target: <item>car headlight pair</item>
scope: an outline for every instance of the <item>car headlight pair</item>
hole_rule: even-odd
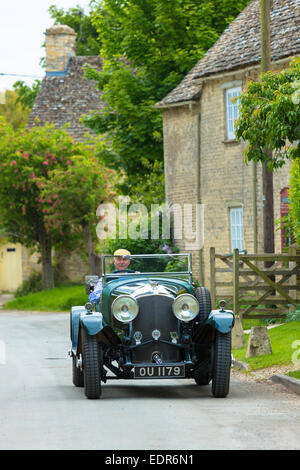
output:
[[[115,318],[119,321],[123,323],[128,323],[134,320],[138,314],[139,310],[138,304],[134,298],[129,295],[121,295],[115,299],[112,305],[112,312]],[[174,301],[172,306],[173,312],[176,318],[184,322],[188,322],[194,319],[198,315],[199,311],[199,304],[196,298],[189,294],[180,294]]]

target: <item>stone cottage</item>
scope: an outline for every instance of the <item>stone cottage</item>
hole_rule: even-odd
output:
[[[202,204],[204,211],[204,241],[203,246],[193,250],[193,271],[202,283],[208,285],[209,279],[209,247],[216,247],[216,252],[222,254],[231,253],[235,247],[250,252],[263,252],[262,213],[263,209],[262,172],[261,165],[244,164],[243,159],[244,143],[238,143],[235,137],[234,121],[238,116],[238,105],[231,101],[232,97],[239,96],[246,87],[249,80],[257,80],[260,73],[260,0],[253,0],[230,25],[215,44],[183,79],[181,83],[156,105],[163,112],[164,150],[166,193],[166,199],[169,204],[177,207],[184,204]],[[299,32],[300,16],[299,0],[273,0],[271,12],[271,49],[272,69],[277,70],[287,67],[292,56],[298,56],[300,52],[300,36]],[[289,184],[289,175],[290,165],[286,164],[283,168],[274,173],[274,203],[275,219],[279,218],[286,189]],[[276,253],[281,251],[281,234],[277,231],[275,235]],[[181,250],[185,250],[187,240],[183,238],[176,243]],[[254,232],[255,218],[258,229]]]
[[[76,33],[69,27],[65,25],[55,25],[46,30],[45,36],[46,56],[46,73],[43,79],[28,121],[28,128],[37,125],[43,125],[47,122],[54,123],[56,128],[61,128],[64,124],[69,123],[68,131],[76,141],[83,141],[88,130],[80,122],[81,114],[88,114],[91,110],[99,111],[103,105],[100,99],[100,94],[95,84],[84,77],[83,65],[87,64],[100,71],[102,67],[102,60],[100,56],[91,56],[81,57],[75,55],[76,41]],[[33,254],[21,245],[9,243],[5,237],[0,237],[0,291],[11,291],[19,287],[32,271],[41,269],[38,259],[38,254]],[[64,261],[65,273],[74,281],[82,280],[83,276],[88,273],[88,267],[77,254]]]

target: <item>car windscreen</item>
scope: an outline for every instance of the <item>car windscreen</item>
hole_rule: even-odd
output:
[[[126,258],[120,271],[124,271],[130,274],[134,274],[138,273],[145,274],[162,274],[166,275],[168,274],[173,275],[177,274],[179,275],[184,274],[189,275],[191,270],[190,261],[190,254],[171,254],[153,255],[148,255],[131,255]],[[117,269],[113,255],[102,255],[103,267],[103,275],[112,275]]]

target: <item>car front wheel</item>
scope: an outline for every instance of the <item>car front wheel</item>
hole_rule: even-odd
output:
[[[73,384],[77,387],[83,387],[84,385],[84,378],[82,369],[78,367],[78,359],[74,354],[72,357],[72,370]]]
[[[100,398],[101,394],[101,369],[100,352],[100,348],[96,336],[90,336],[83,327],[81,330],[81,335],[83,355],[83,364],[84,386],[85,394],[88,399],[96,399]]]
[[[224,334],[216,331],[215,343],[214,348],[214,361],[212,383],[212,392],[213,396],[218,398],[222,398],[226,397],[229,391],[230,376],[231,362],[231,332]]]

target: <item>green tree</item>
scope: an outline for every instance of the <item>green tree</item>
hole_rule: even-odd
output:
[[[25,82],[20,80],[20,81],[15,82],[13,86],[14,89],[17,94],[17,103],[21,103],[23,107],[23,109],[29,110],[31,109],[33,105],[40,86],[41,81],[39,80],[35,80],[32,85],[32,86],[27,85]]]
[[[236,124],[236,134],[238,139],[247,141],[245,156],[246,161],[267,162],[270,168],[279,168],[289,159],[300,159],[300,146],[299,142],[300,136],[300,58],[290,61],[290,67],[278,72],[268,72],[260,75],[259,81],[249,83],[247,89],[240,98],[239,118]],[[272,159],[270,159],[268,150],[272,150]]]
[[[97,29],[102,46],[101,54],[105,60],[103,72],[88,71],[86,76],[97,81],[99,89],[103,92],[102,98],[106,105],[101,115],[92,115],[85,118],[85,123],[97,132],[107,135],[108,149],[107,153],[109,163],[125,171],[126,177],[123,182],[123,190],[131,194],[135,194],[136,185],[141,186],[148,176],[155,163],[163,161],[162,119],[160,110],[155,109],[154,105],[176,86],[192,67],[216,41],[224,29],[245,6],[249,0],[234,1],[230,0],[213,1],[183,0],[104,0],[100,2],[93,2],[92,23]]]
[[[63,224],[49,224],[49,207],[54,205],[55,200],[50,197],[46,200],[41,196],[41,188],[49,183],[54,169],[67,172],[75,156],[82,155],[88,158],[94,153],[90,146],[78,143],[74,143],[73,139],[65,129],[55,129],[53,125],[15,131],[1,119],[0,124],[0,222],[11,241],[21,243],[25,246],[36,249],[41,254],[43,287],[47,289],[53,287],[52,252],[52,247],[64,245],[66,248],[73,247],[74,242],[73,233],[68,217],[70,211],[65,215]]]
[[[0,104],[0,114],[13,128],[15,130],[26,125],[29,115],[30,110],[22,105],[19,101],[18,95],[14,91],[6,90],[5,93],[5,104]]]
[[[96,214],[98,206],[105,201],[108,202],[113,201],[115,195],[112,182],[115,176],[113,170],[105,168],[94,155],[74,155],[67,162],[68,166],[67,170],[61,168],[57,168],[50,171],[47,179],[40,178],[41,185],[40,189],[41,201],[43,203],[46,227],[50,230],[54,228],[61,232],[61,245],[59,248],[63,251],[65,248],[65,231],[66,219],[68,222],[68,236],[73,241],[74,247],[81,247],[83,252],[88,254],[90,274],[100,274],[100,259],[97,255],[96,250],[96,245],[98,241],[95,230],[97,222],[97,218]]]
[[[300,159],[296,158],[292,163],[290,183],[289,192],[289,214],[284,217],[280,220],[281,224],[281,229],[285,230],[285,233],[291,234],[300,247]]]

